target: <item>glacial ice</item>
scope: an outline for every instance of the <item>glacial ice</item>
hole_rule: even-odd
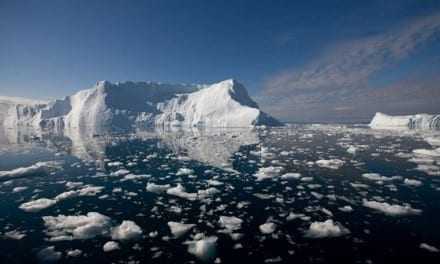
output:
[[[3,113],[4,118],[0,120],[6,127],[26,126],[41,129],[49,129],[57,131],[85,130],[92,134],[99,134],[109,129],[126,131],[134,126],[147,127],[159,126],[202,127],[250,127],[260,125],[266,125],[279,126],[280,122],[259,110],[258,105],[251,99],[243,85],[231,79],[210,85],[173,85],[147,82],[139,82],[111,83],[107,81],[100,81],[92,88],[80,91],[73,95],[44,104],[10,104],[0,109]]]
[[[375,114],[375,115],[369,125],[371,128],[378,129],[440,129],[440,115],[420,114],[399,116],[395,116],[387,115],[379,112]]]

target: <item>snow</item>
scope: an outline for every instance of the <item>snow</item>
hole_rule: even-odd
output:
[[[187,224],[176,222],[171,221],[167,223],[171,231],[171,233],[175,236],[173,237],[179,238],[183,236],[191,230],[195,225],[196,224]]]
[[[143,233],[141,228],[134,222],[129,220],[125,220],[119,225],[112,229],[111,237],[115,240],[123,240],[121,241],[127,240],[138,239],[142,234]]]
[[[394,216],[416,215],[421,214],[422,210],[413,208],[409,205],[404,205],[390,204],[385,202],[369,201],[364,199],[363,201],[363,205],[368,208],[376,210],[383,213],[387,215]]]
[[[315,222],[311,223],[308,230],[306,231],[305,236],[309,238],[317,238],[336,237],[343,236],[349,234],[350,232],[348,229],[338,223],[336,223],[331,219],[329,219],[323,222]]]
[[[440,129],[440,115],[418,114],[412,115],[396,116],[392,116],[377,112],[370,123],[370,127],[374,129]]]
[[[108,252],[118,250],[120,249],[119,245],[120,244],[114,241],[110,241],[106,242],[103,246],[103,250],[104,252]]]

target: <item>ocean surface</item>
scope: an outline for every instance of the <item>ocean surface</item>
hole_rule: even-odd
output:
[[[0,263],[285,263],[395,263],[399,262],[440,263],[440,148],[440,133],[432,131],[399,131],[373,130],[360,126],[330,125],[300,125],[283,128],[236,129],[140,130],[125,134],[110,133],[95,135],[77,133],[63,134],[35,134],[25,131],[7,130],[0,136]]]

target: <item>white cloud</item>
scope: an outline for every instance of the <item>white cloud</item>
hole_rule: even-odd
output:
[[[387,215],[394,216],[415,215],[419,214],[423,211],[422,210],[413,208],[409,205],[404,205],[390,204],[385,202],[381,202],[373,201],[363,200],[363,204],[364,206],[381,212]]]
[[[440,14],[435,14],[410,21],[377,35],[351,40],[343,40],[328,46],[312,60],[303,66],[285,70],[267,79],[259,96],[260,105],[267,111],[277,117],[292,121],[306,121],[310,122],[329,121],[363,121],[372,116],[372,109],[378,108],[382,111],[402,112],[410,107],[424,111],[432,111],[432,108],[437,109],[436,104],[431,98],[419,93],[414,92],[415,86],[400,79],[394,83],[398,89],[394,90],[393,88],[371,82],[377,73],[389,67],[399,67],[396,63],[415,54],[423,45],[432,41],[440,32]],[[436,90],[436,82],[431,83],[427,82],[423,88],[431,92]],[[416,85],[420,86],[419,77]],[[401,99],[395,99],[400,95]]]
[[[303,69],[299,70],[288,71],[276,76],[269,80],[267,89],[301,89],[312,89],[320,87],[338,87],[351,85],[366,81],[371,74],[381,69],[391,60],[396,60],[407,57],[412,51],[420,45],[429,40],[432,36],[440,31],[440,13],[422,18],[421,18],[397,29],[375,36],[339,43],[332,48],[328,49],[324,56],[318,58]]]

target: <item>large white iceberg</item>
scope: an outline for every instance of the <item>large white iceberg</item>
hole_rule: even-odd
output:
[[[440,129],[440,115],[420,114],[410,115],[394,116],[388,115],[378,112],[374,117],[370,123],[370,127],[376,129],[391,129],[395,128],[414,129]]]
[[[3,122],[7,127],[28,126],[45,129],[66,130],[80,129],[89,131],[91,133],[100,133],[110,129],[123,130],[134,126],[151,127],[155,126],[210,127],[245,127],[261,125],[281,125],[281,123],[260,110],[255,102],[251,99],[243,85],[232,79],[209,85],[175,85],[147,82],[137,82],[111,83],[107,81],[98,82],[95,86],[90,89],[81,91],[71,96],[45,104],[16,104],[9,108]]]

